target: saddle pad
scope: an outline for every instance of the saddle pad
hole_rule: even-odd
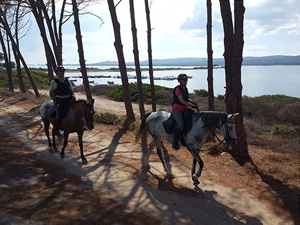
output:
[[[175,119],[172,114],[171,114],[169,118],[163,122],[163,126],[165,130],[166,133],[171,134],[176,128],[177,130],[177,124],[175,120]]]

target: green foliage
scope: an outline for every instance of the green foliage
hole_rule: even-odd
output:
[[[224,100],[224,95],[218,95],[217,98],[219,100]]]
[[[293,127],[289,126],[285,124],[277,124],[273,126],[273,134],[278,135],[292,135],[297,133],[297,129]]]
[[[299,100],[299,98],[287,96],[285,95],[264,95],[259,97],[257,97],[269,103],[276,104],[291,102],[296,101],[294,100]]]
[[[110,97],[114,100],[117,101],[124,101],[123,94],[123,86],[121,85],[119,85],[115,87],[115,89],[109,92],[108,95]],[[138,99],[138,94],[137,83],[130,83],[129,85],[129,89],[131,101],[136,102]],[[151,97],[151,88],[150,84],[143,84],[143,94],[145,99],[150,99]],[[170,90],[172,89],[156,85],[155,86],[155,92],[159,91],[160,90]]]
[[[49,85],[48,74],[44,72],[41,71],[31,70],[31,75],[37,87],[42,88],[47,88]],[[8,87],[8,76],[7,78],[6,70],[2,69],[0,69],[0,87]],[[23,70],[22,69],[22,73],[24,84],[25,84],[25,88],[31,88],[31,84],[25,71]],[[14,87],[17,88],[19,87],[19,79],[17,75],[17,71],[13,71],[12,74],[12,78]]]
[[[205,90],[205,89],[202,89],[198,90],[194,90],[194,92],[195,94],[200,96],[203,97],[208,97],[208,91]]]
[[[117,115],[109,113],[100,113],[100,116],[99,114],[95,114],[94,117],[94,121],[98,123],[101,123],[113,125],[118,123],[119,121],[120,123],[120,119]]]

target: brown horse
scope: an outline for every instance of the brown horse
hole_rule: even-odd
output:
[[[72,103],[61,123],[60,130],[64,130],[64,141],[63,146],[60,153],[61,158],[64,158],[64,150],[67,145],[68,141],[68,137],[70,133],[76,132],[78,136],[79,143],[81,154],[81,158],[83,163],[87,163],[86,159],[83,152],[83,146],[82,139],[84,131],[84,125],[86,124],[89,130],[91,130],[94,128],[93,123],[94,110],[93,106],[94,104],[94,100],[90,103],[84,100],[79,100]],[[49,129],[50,123],[53,125],[55,121],[55,106],[53,100],[47,100],[40,106],[40,112],[44,126],[44,130],[46,135],[48,139],[49,150],[52,154],[53,151],[58,152],[55,141],[55,134],[52,129],[53,146],[49,136]]]

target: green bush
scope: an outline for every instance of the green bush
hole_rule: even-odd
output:
[[[208,93],[205,89],[201,89],[199,90],[194,90],[194,92],[195,94],[200,96],[203,97],[208,97]]]
[[[48,88],[50,83],[48,79],[48,74],[45,72],[37,70],[30,70],[31,75],[34,81],[36,86],[39,88]],[[8,80],[7,75],[5,70],[1,69],[0,72],[0,87],[8,87]],[[26,89],[31,88],[31,84],[25,70],[22,70],[22,74],[25,87]],[[14,88],[18,88],[19,86],[19,79],[17,73],[17,71],[13,71],[12,73],[12,77]]]
[[[263,100],[269,103],[276,104],[285,103],[289,103],[294,102],[299,100],[299,98],[287,96],[285,95],[265,95],[258,97],[258,98]]]
[[[293,127],[289,126],[285,124],[277,124],[273,126],[273,134],[278,135],[292,135],[297,133],[297,129]]]
[[[117,124],[120,120],[120,119],[117,115],[109,113],[100,113],[100,116],[99,114],[95,114],[94,117],[94,121],[98,123],[110,124],[111,125]]]
[[[224,100],[224,95],[218,95],[217,98],[219,100]]]
[[[173,93],[171,91],[167,90],[160,90],[155,93],[156,101],[156,103],[160,105],[171,105],[173,101]]]
[[[123,85],[118,85],[120,86],[116,86],[114,90],[110,91],[108,94],[109,97],[116,101],[124,101],[123,96]],[[129,89],[131,101],[136,102],[138,99],[138,92],[137,83],[130,83],[129,85]],[[144,84],[142,85],[143,89],[143,94],[145,99],[151,99],[151,88],[150,84]],[[155,86],[155,92],[156,92],[160,90],[170,90],[172,89],[156,85]]]

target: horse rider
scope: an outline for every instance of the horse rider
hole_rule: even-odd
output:
[[[179,74],[177,79],[179,83],[179,85],[174,88],[173,95],[172,111],[171,113],[175,119],[177,123],[177,128],[175,131],[174,138],[172,146],[177,151],[180,147],[178,142],[184,127],[184,113],[188,108],[189,107],[193,108],[198,109],[198,105],[189,98],[189,93],[187,87],[186,88],[188,79],[187,75],[182,73],[183,74]]]
[[[56,108],[56,114],[54,128],[54,132],[57,136],[61,135],[59,133],[60,126],[62,120],[66,114],[68,109],[70,106],[72,101],[75,100],[74,94],[72,89],[72,85],[70,81],[66,78],[64,76],[65,72],[65,68],[60,65],[55,68],[55,70],[56,78],[53,79],[50,84],[50,90],[49,94],[51,99],[54,101]]]

